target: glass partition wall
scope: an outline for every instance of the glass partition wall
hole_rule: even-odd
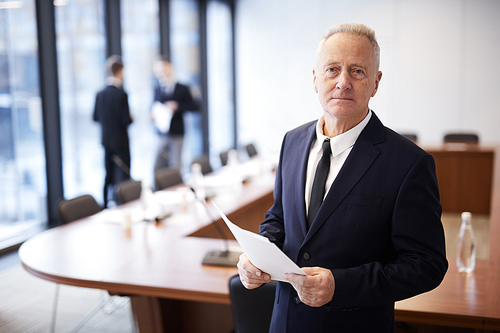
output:
[[[14,242],[20,235],[36,231],[47,222],[46,201],[45,160],[41,103],[39,89],[37,36],[35,14],[35,0],[0,3],[0,244]]]
[[[105,59],[104,5],[102,0],[74,0],[63,2],[55,8],[56,33],[61,119],[61,130],[64,192],[65,199],[84,194],[92,194],[98,201],[102,201],[102,187],[104,183],[104,155],[101,145],[99,124],[93,122],[93,112],[96,93],[104,87],[106,78]]]
[[[157,146],[157,138],[154,127],[150,118],[150,112],[153,101],[154,91],[154,80],[153,67],[159,56],[159,19],[158,15],[159,7],[158,0],[145,0],[141,1],[131,0],[122,0],[121,5],[122,31],[122,43],[124,68],[124,88],[128,95],[128,99],[133,121],[129,129],[131,157],[131,178],[140,180],[147,186],[151,186],[153,182],[153,168]]]
[[[209,1],[207,4],[207,33],[208,93],[209,125],[210,152],[212,160],[220,163],[219,153],[227,151],[235,147],[235,125],[236,121],[235,116],[234,107],[233,62],[233,40],[231,8],[227,2],[217,1]]]
[[[171,52],[170,59],[172,63],[176,79],[181,83],[189,86],[194,99],[198,101],[202,100],[201,85],[200,38],[199,15],[199,3],[195,0],[170,0],[170,48]],[[182,156],[182,173],[186,173],[190,172],[189,166],[193,160],[203,154],[203,137],[202,112],[188,112],[184,114],[185,130],[184,142]]]

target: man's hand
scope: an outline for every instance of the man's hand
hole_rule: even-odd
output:
[[[164,104],[173,110],[173,112],[176,112],[178,109],[178,102],[171,100],[170,101],[166,101]]]
[[[263,272],[253,265],[248,258],[244,252],[240,257],[237,265],[240,278],[243,285],[248,289],[255,289],[263,284],[271,281],[271,278],[269,274]]]
[[[288,274],[284,274],[284,279],[288,281],[294,288],[297,292],[300,299],[303,303],[312,307],[319,307],[324,305],[331,301],[333,297],[335,289],[335,281],[333,275],[330,270],[317,267],[306,267],[301,269],[308,275]]]

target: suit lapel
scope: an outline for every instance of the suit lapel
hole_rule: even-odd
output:
[[[352,150],[331,187],[306,237],[303,243],[307,242],[335,210],[338,206],[367,171],[377,158],[380,152],[374,145],[384,140],[384,127],[377,117],[373,114],[369,122],[358,138]]]
[[[175,83],[172,88],[171,93],[172,96],[177,96],[177,93],[176,95],[178,88],[177,90],[178,86],[178,83]]]
[[[315,130],[316,126],[316,122],[315,122],[303,132],[302,136],[299,140],[299,144],[300,146],[298,150],[300,154],[297,159],[298,167],[298,172],[295,173],[295,196],[296,200],[295,204],[300,223],[300,226],[304,236],[306,235],[308,230],[305,206],[305,185],[306,181],[307,167],[311,145],[312,145],[316,137]]]

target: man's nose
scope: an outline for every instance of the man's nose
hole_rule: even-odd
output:
[[[351,85],[349,73],[345,71],[342,71],[339,76],[338,79],[336,86],[336,88],[342,91],[349,89],[352,87]]]

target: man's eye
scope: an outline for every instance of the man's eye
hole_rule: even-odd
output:
[[[361,79],[365,77],[365,73],[364,70],[360,69],[357,69],[353,70],[351,75],[355,78],[360,79]]]

